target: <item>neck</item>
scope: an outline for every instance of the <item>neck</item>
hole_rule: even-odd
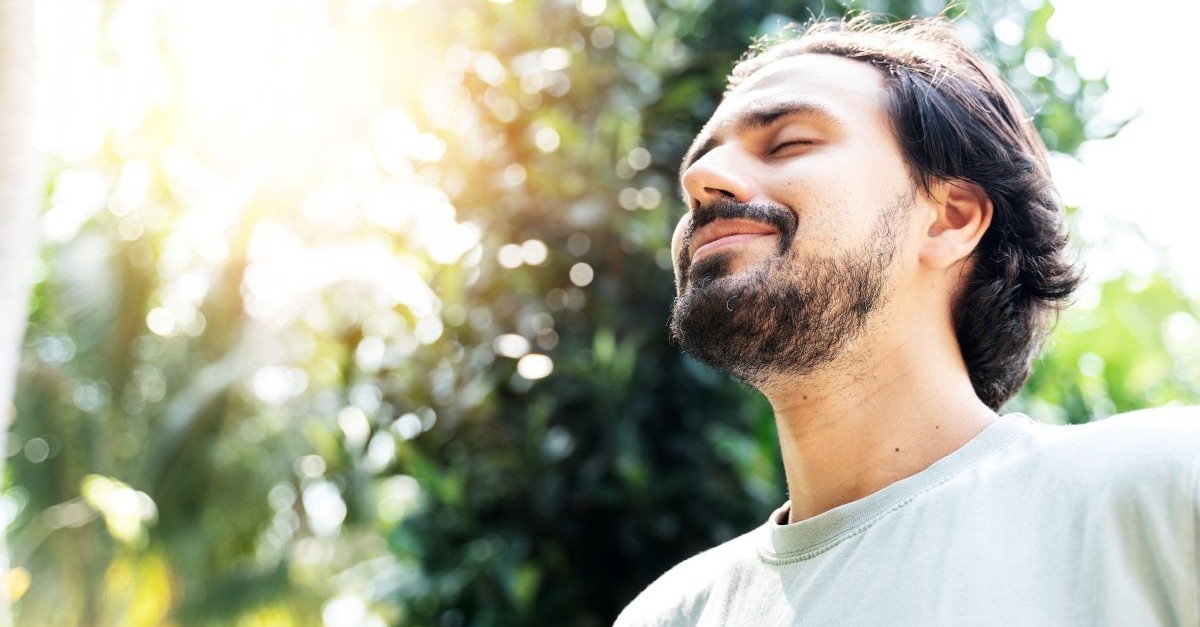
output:
[[[885,351],[858,350],[859,355],[844,355],[835,366],[822,370],[822,376],[773,384],[762,388],[775,412],[790,499],[789,522],[797,522],[864,497],[924,469],[954,451],[985,429],[997,415],[976,397],[956,347],[952,353],[921,350],[932,345],[911,338]]]

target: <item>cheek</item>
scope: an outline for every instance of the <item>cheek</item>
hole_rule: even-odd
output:
[[[671,242],[671,255],[673,263],[677,264],[680,253],[682,249],[684,236],[691,221],[691,214],[689,213],[681,217],[675,228]]]
[[[885,159],[863,158],[857,162],[831,161],[815,163],[800,176],[795,176],[786,181],[780,181],[780,186],[786,190],[786,200],[798,215],[798,228],[793,247],[826,253],[843,251],[868,237],[875,227],[881,213],[888,211],[905,198],[910,186],[903,171],[896,177],[891,172],[875,175],[872,169],[878,164],[878,172],[884,172],[884,165],[896,165]],[[857,163],[867,163],[865,168],[851,167]]]
[[[683,239],[691,219],[691,214],[687,212],[679,221],[676,226],[672,237],[671,246],[671,256],[675,282],[677,288],[681,285],[681,281],[679,263],[679,256],[683,246]]]

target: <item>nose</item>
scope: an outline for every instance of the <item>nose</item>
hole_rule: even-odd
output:
[[[744,163],[746,155],[736,146],[727,144],[714,148],[706,153],[689,166],[682,175],[682,184],[689,198],[690,210],[720,199],[725,199],[741,202],[750,202],[754,196],[753,181]]]

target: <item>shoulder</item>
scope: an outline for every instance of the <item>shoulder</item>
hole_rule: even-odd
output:
[[[1032,442],[1041,460],[1062,469],[1067,477],[1081,472],[1098,482],[1108,482],[1112,485],[1161,485],[1165,481],[1175,485],[1194,488],[1200,474],[1200,407],[1171,407],[1136,411],[1080,425],[1068,426],[1043,426],[1035,431]]]
[[[758,542],[762,539],[764,528],[760,526],[740,536],[685,560],[663,574],[634,599],[618,616],[614,627],[661,627],[696,624],[715,586],[742,561],[756,558]]]
[[[1038,438],[1049,448],[1079,449],[1093,455],[1101,453],[1118,454],[1127,453],[1164,455],[1170,458],[1178,457],[1191,461],[1200,461],[1196,454],[1200,451],[1200,407],[1171,407],[1135,411],[1079,425],[1067,426],[1047,426]]]

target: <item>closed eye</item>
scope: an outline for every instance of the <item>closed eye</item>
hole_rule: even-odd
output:
[[[768,152],[769,155],[774,155],[789,148],[800,147],[808,147],[816,144],[816,142],[812,140],[791,140],[778,144]]]

